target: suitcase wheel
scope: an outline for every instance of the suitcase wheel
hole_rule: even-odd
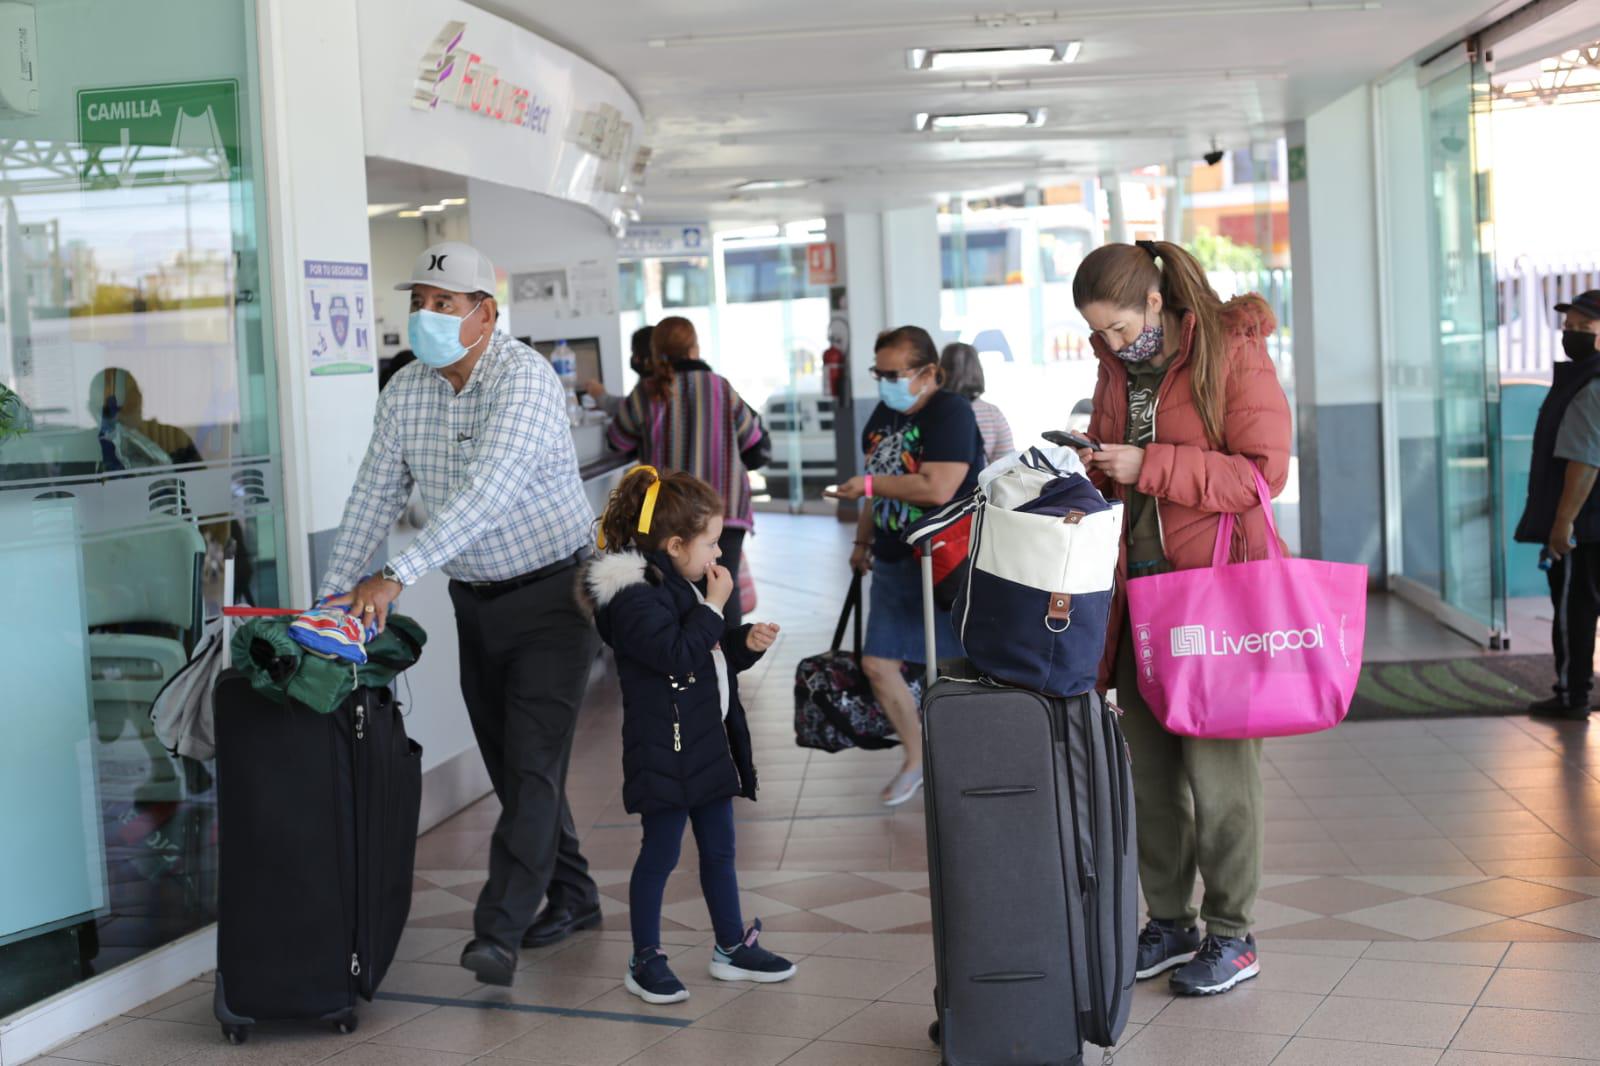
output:
[[[356,1030],[358,1024],[356,1014],[352,1009],[330,1018],[334,1029],[341,1035],[352,1035]]]
[[[929,1040],[936,1045],[941,1045],[941,1026],[940,1021],[936,1019],[928,1028],[928,1034]]]
[[[222,1024],[221,1032],[230,1045],[241,1045],[247,1042],[250,1031],[249,1026]]]

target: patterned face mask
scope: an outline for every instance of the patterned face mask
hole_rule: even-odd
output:
[[[1115,353],[1119,359],[1129,363],[1141,363],[1150,361],[1160,355],[1164,346],[1164,327],[1160,324],[1152,326],[1146,325],[1136,339],[1123,347]]]

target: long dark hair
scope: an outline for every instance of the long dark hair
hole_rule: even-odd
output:
[[[1079,309],[1101,301],[1121,309],[1146,309],[1148,293],[1156,291],[1162,295],[1163,307],[1176,313],[1191,312],[1197,317],[1190,355],[1193,397],[1209,439],[1216,445],[1223,444],[1226,409],[1226,343],[1222,301],[1210,284],[1200,263],[1178,244],[1150,241],[1134,245],[1116,243],[1102,246],[1085,257],[1073,280],[1073,299]]]
[[[640,466],[631,470],[613,492],[599,521],[604,550],[616,553],[634,547],[647,551],[658,550],[674,537],[690,539],[705,531],[713,518],[723,514],[724,508],[720,495],[706,483],[685,472],[657,473],[652,467]],[[639,533],[638,525],[648,490],[656,481],[660,482],[649,532]]]
[[[652,357],[650,374],[644,383],[647,393],[657,399],[664,400],[671,395],[674,379],[673,363],[688,359],[699,344],[694,324],[682,316],[670,316],[655,324],[650,339]]]
[[[654,327],[646,325],[634,332],[631,337],[630,367],[642,378],[650,375],[652,371],[651,363],[652,357],[651,339]]]

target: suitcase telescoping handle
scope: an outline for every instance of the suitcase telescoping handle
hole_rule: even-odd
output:
[[[937,653],[933,567],[932,551],[930,546],[929,550],[919,553],[921,577],[925,647],[925,693],[931,690],[937,679]]]

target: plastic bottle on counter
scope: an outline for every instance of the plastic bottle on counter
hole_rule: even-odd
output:
[[[581,425],[583,418],[583,413],[578,394],[576,355],[565,339],[558,341],[550,356],[551,363],[566,393],[568,421],[574,426]]]
[[[551,353],[550,361],[563,386],[570,392],[575,392],[577,388],[577,378],[576,355],[566,340],[560,340]]]

